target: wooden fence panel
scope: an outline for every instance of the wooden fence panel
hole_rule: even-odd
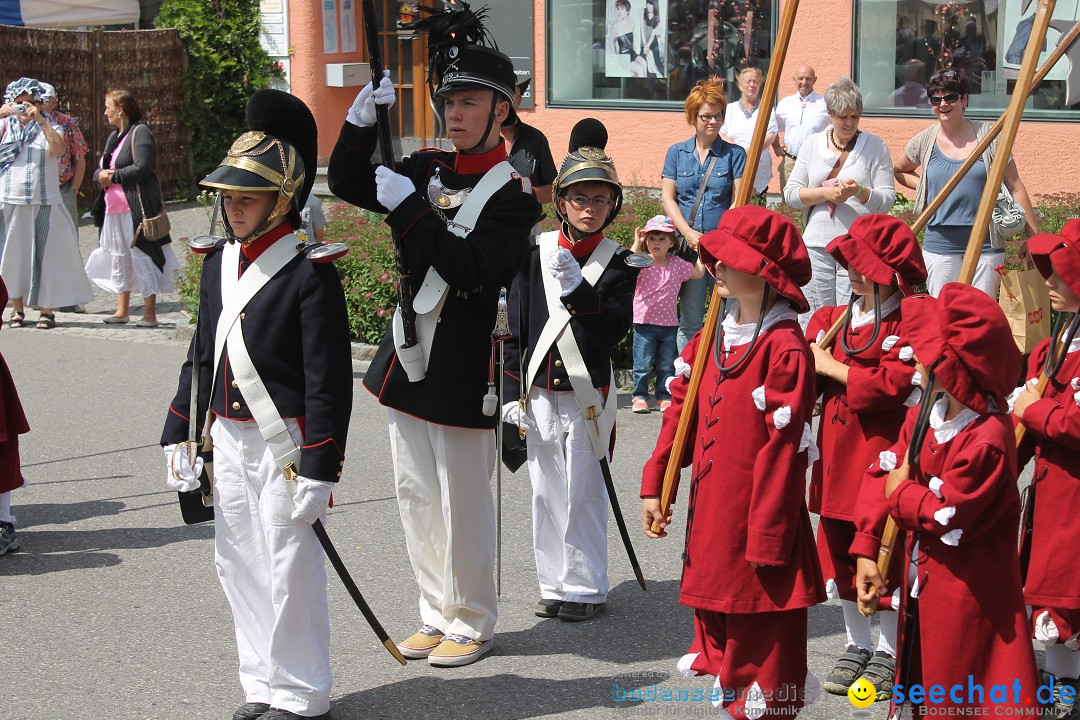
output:
[[[186,54],[175,30],[105,31],[98,30],[84,31],[26,28],[0,25],[0,46],[6,50],[0,56],[0,87],[22,76],[38,78],[55,86],[59,100],[58,109],[77,119],[89,147],[88,171],[81,190],[80,205],[88,209],[97,187],[91,181],[92,172],[104,148],[105,140],[112,129],[104,120],[104,94],[108,89],[125,88],[135,96],[143,112],[145,121],[154,134],[157,149],[156,170],[163,193],[168,200],[189,198],[193,187],[189,132],[180,122],[184,101],[181,79],[186,63]]]

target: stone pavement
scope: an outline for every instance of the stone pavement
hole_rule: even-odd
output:
[[[101,292],[84,315],[61,314],[56,330],[0,330],[0,350],[11,368],[33,430],[22,439],[24,472],[30,484],[12,495],[24,549],[0,558],[0,588],[4,602],[0,630],[5,681],[0,684],[0,711],[16,719],[222,719],[241,701],[230,616],[213,569],[212,527],[182,525],[174,494],[164,487],[159,433],[187,345],[173,336],[183,322],[175,296],[161,298],[161,329],[106,326],[99,319],[112,310],[112,298]],[[637,484],[660,426],[660,414],[633,415],[624,403],[618,414],[619,436],[613,467],[615,483],[649,587],[644,593],[636,586],[613,522],[609,529],[611,592],[608,610],[590,622],[570,623],[535,618],[530,611],[538,596],[532,555],[529,481],[524,471],[502,476],[504,528],[501,611],[493,653],[471,667],[438,670],[418,661],[401,669],[379,643],[328,566],[335,680],[333,711],[337,720],[439,718],[510,720],[538,717],[568,719],[717,716],[706,701],[627,700],[627,690],[705,691],[710,680],[680,677],[674,668],[692,636],[691,612],[677,603],[685,504],[677,504],[671,538],[650,542],[638,532]],[[402,639],[417,628],[416,592],[394,499],[385,415],[359,383],[365,366],[354,362],[354,404],[345,471],[327,527],[353,576],[392,637]],[[810,610],[810,670],[822,679],[844,644],[840,608],[831,602]],[[801,717],[824,720],[851,717],[848,700],[825,695],[807,708]],[[176,238],[203,231],[207,219],[203,208],[170,208]],[[84,255],[93,244],[92,227],[81,227]],[[886,708],[879,702],[869,716],[885,719]]]

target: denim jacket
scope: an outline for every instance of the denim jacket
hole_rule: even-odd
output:
[[[713,156],[717,158],[696,216],[691,224],[692,228],[701,232],[706,232],[716,229],[723,213],[730,206],[732,199],[733,181],[742,176],[747,154],[742,148],[717,137],[704,163],[699,163],[695,145],[695,137],[671,146],[667,152],[662,177],[676,180],[676,198],[684,218],[689,222],[691,212],[706,166]]]

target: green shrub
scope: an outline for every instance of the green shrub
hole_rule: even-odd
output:
[[[281,69],[259,44],[260,14],[258,0],[163,0],[156,24],[158,28],[176,28],[188,54],[189,62],[183,78],[186,106],[181,120],[191,131],[195,178],[203,177],[216,167],[235,138],[246,130],[245,109],[248,98],[256,91],[268,87],[272,79],[284,76]]]
[[[324,238],[328,242],[343,242],[350,246],[349,253],[334,263],[341,277],[345,293],[351,334],[357,341],[377,344],[381,342],[396,305],[398,283],[391,235],[381,216],[339,201],[329,208]]]

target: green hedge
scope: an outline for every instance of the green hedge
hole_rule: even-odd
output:
[[[338,201],[327,210],[326,242],[345,242],[352,248],[346,257],[335,261],[345,289],[351,333],[357,341],[378,344],[383,336],[395,306],[397,286],[392,243],[388,227],[382,221],[382,216]],[[653,190],[628,191],[620,216],[607,229],[608,236],[626,246],[632,243],[635,228],[643,226],[649,218],[662,212],[658,194]],[[1040,197],[1037,207],[1040,229],[1046,232],[1057,232],[1069,218],[1080,216],[1080,194],[1060,194]],[[197,308],[199,257],[190,255],[179,282],[179,289],[185,309],[193,316]],[[631,341],[628,335],[612,353],[616,367],[632,367]],[[915,220],[910,201],[899,199],[892,212],[909,223]],[[775,205],[775,209],[789,217],[802,228],[802,212]],[[1016,257],[1025,237],[1022,233],[1010,240],[1008,252],[1011,259]],[[548,205],[542,227],[546,230],[557,229],[552,208]]]

